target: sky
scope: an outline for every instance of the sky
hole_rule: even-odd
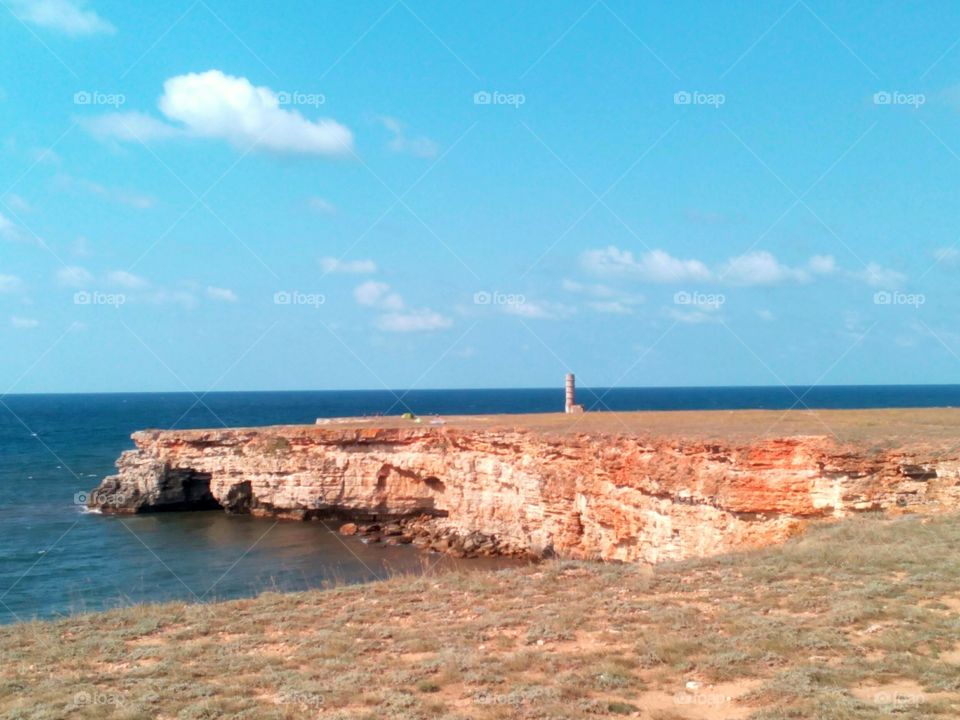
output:
[[[3,0],[0,20],[0,393],[562,386],[566,371],[592,387],[719,385],[954,383],[960,376],[960,215],[960,7],[953,3],[847,3],[818,0],[713,3],[597,1],[436,3],[417,0],[348,3],[122,2],[117,0]]]

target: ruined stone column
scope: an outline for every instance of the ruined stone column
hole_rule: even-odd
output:
[[[566,395],[565,402],[565,413],[572,413],[575,406],[575,375],[572,373],[566,373],[565,390]]]

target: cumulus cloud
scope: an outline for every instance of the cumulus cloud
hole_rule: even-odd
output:
[[[384,312],[375,320],[375,327],[390,332],[410,332],[446,329],[452,325],[452,320],[428,308],[408,309],[401,295],[390,291],[390,286],[386,283],[370,280],[354,288],[354,299],[361,305],[375,308]]]
[[[78,288],[86,286],[93,281],[93,276],[89,271],[82,267],[78,266],[65,266],[56,271],[56,278],[58,283],[65,286]]]
[[[214,300],[225,302],[238,302],[238,295],[231,289],[210,286],[206,288],[206,293],[208,297]]]
[[[296,110],[282,109],[279,94],[266,86],[255,86],[247,78],[231,76],[216,69],[176,76],[165,81],[158,107],[167,120],[176,124],[170,125],[140,113],[115,113],[87,121],[87,127],[95,136],[122,141],[160,139],[182,134],[200,138],[224,140],[244,151],[252,146],[280,153],[297,154],[334,155],[349,153],[353,145],[353,134],[348,128],[331,119],[309,120]]]
[[[20,278],[14,275],[6,274],[0,274],[0,292],[8,293],[9,292],[14,292],[21,288],[22,282]]]
[[[374,261],[370,260],[361,260],[345,261],[337,258],[329,257],[324,257],[320,259],[321,267],[326,274],[336,273],[347,274],[369,274],[377,271],[377,267]]]
[[[905,283],[907,279],[906,275],[898,271],[884,267],[879,264],[871,261],[863,270],[852,274],[855,277],[861,280],[871,286],[881,288],[899,288]]]
[[[381,315],[375,323],[379,329],[391,332],[413,332],[439,330],[449,328],[452,324],[452,320],[434,311],[427,309],[421,309],[402,313],[398,312]]]
[[[371,280],[361,284],[355,288],[353,292],[355,300],[361,305],[372,307],[383,307],[387,309],[400,310],[403,306],[403,302],[401,297],[397,293],[389,294],[390,286],[386,283]]]
[[[665,251],[655,250],[643,254],[640,258],[636,258],[631,251],[619,249],[613,245],[606,248],[586,251],[581,255],[581,264],[587,271],[603,276],[633,277],[650,282],[663,282],[702,281],[710,279],[711,273],[705,264],[698,260],[684,260],[675,258]]]
[[[394,152],[413,155],[418,157],[427,158],[435,157],[438,153],[439,147],[434,141],[426,137],[407,137],[404,124],[395,118],[381,115],[378,119],[381,125],[394,135],[388,144],[389,149]]]
[[[789,282],[808,282],[817,276],[831,274],[836,270],[834,257],[830,256],[813,256],[804,266],[792,267],[782,263],[768,251],[752,251],[726,261],[713,269],[701,260],[676,258],[665,251],[657,249],[645,253],[638,258],[630,251],[610,246],[602,249],[588,250],[581,255],[580,261],[583,268],[592,274],[605,277],[633,279],[653,283],[711,282],[745,286],[779,284]]]
[[[10,319],[11,324],[14,328],[21,329],[30,329],[35,328],[40,324],[36,319],[13,316]]]
[[[113,34],[117,29],[108,21],[99,16],[94,10],[86,9],[83,0],[12,0],[11,10],[16,17],[24,22],[39,27],[60,32],[74,37],[98,34]]]

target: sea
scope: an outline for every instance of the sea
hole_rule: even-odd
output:
[[[552,389],[254,392],[14,395],[0,396],[0,624],[51,618],[133,604],[173,600],[204,602],[255,595],[267,591],[291,591],[370,581],[401,573],[416,574],[450,568],[481,572],[502,565],[498,560],[455,560],[405,547],[367,546],[317,522],[286,522],[227,515],[219,511],[114,517],[87,512],[84,495],[112,472],[119,453],[133,447],[130,436],[134,430],[311,423],[320,417],[369,416],[410,412],[427,415],[553,412],[563,408],[563,388]],[[943,407],[960,405],[960,385],[926,386],[863,386],[679,388],[578,388],[578,401],[591,411],[627,410],[785,409],[795,406],[800,396],[809,408]]]

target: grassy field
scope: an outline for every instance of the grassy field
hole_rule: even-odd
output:
[[[627,716],[665,720],[783,719],[956,718],[960,712],[960,517],[908,518],[893,520],[868,517],[814,528],[784,547],[650,568],[559,561],[496,572],[466,572],[398,578],[374,584],[205,605],[166,604],[0,628],[0,718],[114,717],[119,718],[585,718]]]
[[[550,435],[564,435],[572,433],[604,433],[657,438],[713,439],[734,442],[751,442],[761,438],[774,438],[798,435],[815,435],[832,437],[840,441],[867,445],[881,449],[907,444],[932,445],[940,449],[958,449],[956,429],[960,423],[960,408],[918,408],[912,409],[827,410],[764,410],[633,412],[593,412],[575,415],[561,413],[502,415],[449,416],[442,418],[443,427],[464,430],[484,429],[503,430],[517,429]],[[426,416],[418,423],[395,416],[388,417],[346,418],[318,421],[318,427],[329,429],[376,428],[431,428],[432,417]]]

